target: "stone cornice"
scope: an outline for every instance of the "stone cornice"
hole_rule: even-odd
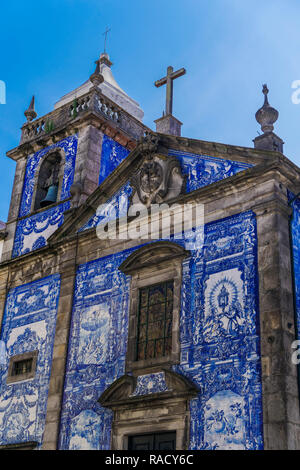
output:
[[[38,444],[38,442],[34,441],[30,441],[26,442],[22,442],[13,444],[0,445],[0,450],[32,450],[36,448]]]
[[[293,211],[291,207],[286,203],[277,197],[273,197],[273,198],[267,201],[263,201],[262,203],[256,204],[252,206],[252,210],[254,211],[257,216],[265,215],[267,213],[275,211],[275,212],[279,212],[283,215],[287,217],[287,218],[290,217]]]
[[[207,155],[213,157],[220,157],[226,159],[248,163],[257,164],[275,159],[279,157],[284,159],[288,163],[289,163],[300,173],[300,169],[285,156],[281,153],[276,151],[262,150],[249,147],[231,145],[215,142],[176,136],[159,134],[161,146],[167,149],[171,149],[198,154]]]

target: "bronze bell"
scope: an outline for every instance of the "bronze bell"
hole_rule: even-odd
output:
[[[57,201],[58,185],[51,185],[48,189],[45,198],[41,201],[40,206],[42,208],[52,204],[56,202]]]

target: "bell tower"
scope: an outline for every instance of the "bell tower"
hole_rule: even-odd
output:
[[[95,68],[89,79],[74,90],[64,96],[54,105],[54,109],[44,116],[37,117],[35,97],[32,97],[29,107],[24,113],[27,121],[23,126],[19,145],[6,154],[17,163],[3,250],[2,261],[21,256],[44,247],[50,235],[63,223],[64,219],[73,213],[135,147],[137,142],[147,129],[142,122],[144,113],[137,102],[126,94],[115,80],[111,70],[112,64],[108,55],[105,51],[96,62]]]

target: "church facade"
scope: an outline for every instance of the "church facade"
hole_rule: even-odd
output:
[[[141,107],[121,89],[113,77],[108,54],[102,54],[90,79],[74,91],[63,97],[47,115],[37,118],[33,98],[25,116],[20,145],[6,154],[17,164],[7,224],[0,225],[2,256],[0,267],[0,316],[1,322],[0,363],[0,445],[2,449],[178,449],[207,450],[226,449],[300,449],[298,365],[295,360],[300,318],[300,205],[299,198],[300,169],[283,155],[283,142],[272,130],[279,113],[269,105],[267,86],[263,88],[265,102],[255,116],[264,133],[254,139],[254,148],[242,147],[181,137],[181,123],[172,114],[172,81],[186,72],[183,68],[176,72],[169,66],[166,78],[156,82],[156,86],[167,85],[166,115],[156,121],[156,133],[145,126]],[[150,236],[149,225],[153,224],[152,209],[157,207],[155,236]],[[201,209],[201,220],[195,216],[197,207]]]

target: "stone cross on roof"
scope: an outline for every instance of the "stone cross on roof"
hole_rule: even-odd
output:
[[[167,69],[167,75],[163,78],[154,82],[155,86],[158,87],[162,86],[162,85],[166,84],[166,115],[172,115],[173,103],[173,80],[185,74],[187,69],[183,68],[182,68],[174,72],[173,73],[173,68],[174,67],[170,66]]]

